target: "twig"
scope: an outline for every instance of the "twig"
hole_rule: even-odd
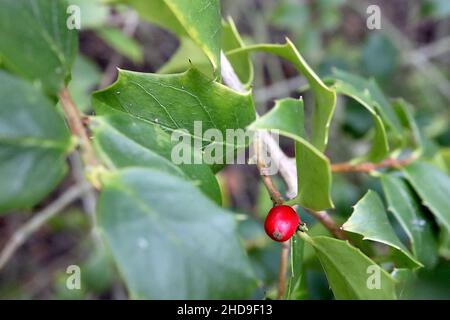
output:
[[[382,161],[378,163],[372,163],[370,162],[357,164],[353,164],[348,162],[331,164],[331,171],[337,173],[342,172],[371,172],[378,169],[385,168],[391,168],[389,167],[398,168],[407,165],[416,159],[415,157],[410,157],[412,158],[402,159],[403,160],[397,159],[387,159]]]
[[[64,111],[65,116],[67,120],[72,133],[74,135],[79,138],[81,145],[81,149],[83,160],[86,165],[95,166],[98,164],[91,142],[89,138],[86,130],[83,124],[82,118],[78,108],[74,103],[67,88],[61,90],[59,95],[60,101]]]
[[[261,150],[264,148],[260,137],[260,132],[256,132],[254,136],[254,147],[256,160],[256,164],[261,176],[263,182],[269,194],[274,205],[280,205],[284,203],[284,200],[281,194],[277,189],[271,177],[266,174],[267,169],[266,164],[261,156]]]
[[[87,214],[90,221],[91,229],[91,233],[95,244],[99,246],[102,244],[100,237],[97,231],[97,225],[95,208],[97,200],[97,191],[93,188],[89,189],[81,197],[81,202],[84,212]],[[71,164],[72,170],[72,174],[77,184],[81,184],[88,183],[84,173],[84,169],[78,152],[75,152],[69,156],[69,160]]]
[[[278,288],[277,299],[282,299],[284,296],[286,288],[286,275],[288,270],[288,266],[290,246],[290,240],[287,241],[282,243],[280,260],[278,278]]]
[[[306,211],[308,212],[318,220],[332,235],[338,239],[344,240],[348,240],[348,238],[345,233],[336,223],[326,211],[316,211],[305,208]]]
[[[41,211],[36,213],[31,219],[22,226],[18,228],[3,248],[0,254],[0,270],[3,268],[18,248],[36,231],[50,219],[63,210],[64,208],[77,199],[89,189],[91,185],[85,184],[75,185],[67,190],[57,199]]]

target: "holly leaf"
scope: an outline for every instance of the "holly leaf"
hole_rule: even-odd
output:
[[[38,90],[30,84],[3,71],[0,71],[0,202],[0,213],[18,209],[30,208],[44,198],[62,179],[66,171],[65,158],[72,146],[69,132],[61,115],[57,112],[53,103]]]
[[[337,93],[345,95],[353,99],[367,109],[371,115],[374,123],[374,134],[371,148],[367,155],[359,158],[358,161],[368,161],[377,162],[385,159],[389,152],[389,145],[385,127],[382,118],[377,112],[375,105],[377,104],[372,98],[369,88],[364,79],[342,71],[334,69],[332,76],[328,79],[333,79],[334,82],[333,87]]]
[[[214,71],[208,59],[201,49],[189,38],[181,36],[180,39],[180,44],[176,52],[171,57],[158,71],[158,73],[169,73],[182,72],[193,66],[207,75],[213,75]],[[239,54],[227,56],[228,59],[240,80],[247,88],[253,80],[253,66],[248,54],[247,52]],[[223,22],[222,43],[222,47],[224,51],[239,48],[245,46],[240,36],[232,19],[230,18],[225,22]]]
[[[149,126],[146,122],[124,114],[119,114],[92,118],[91,123],[91,127],[94,133],[94,144],[99,154],[108,167],[112,169],[123,168],[133,166],[139,166],[157,169],[167,173],[191,180],[200,190],[218,204],[221,204],[221,192],[217,180],[209,167],[203,164],[181,164],[178,166],[171,161],[171,151],[173,150],[175,143],[171,141],[170,135],[158,126]]]
[[[248,259],[238,239],[235,220],[230,213],[219,207],[205,197],[192,185],[184,180],[155,170],[138,168],[129,168],[104,177],[104,186],[99,199],[98,210],[98,222],[132,297],[144,299],[217,299],[248,298],[255,286],[256,282]]]
[[[430,210],[447,231],[450,232],[450,196],[450,177],[432,165],[424,162],[414,162],[404,168],[404,172],[407,179],[419,195],[422,200],[424,205],[430,209]]]
[[[220,70],[220,65],[221,35],[222,31],[220,8],[220,4],[218,0],[200,0],[196,1],[184,0],[154,0],[150,1],[132,0],[121,0],[120,2],[126,3],[130,5],[145,19],[171,31],[180,36],[189,36],[203,51],[209,59],[212,65],[214,70]]]
[[[396,255],[393,257],[398,267],[404,267],[415,268],[424,266],[414,258],[398,238],[389,222],[384,206],[380,198],[376,192],[369,190],[354,207],[354,211],[350,217],[342,226],[344,230],[362,235],[364,240],[370,240],[388,245],[389,246],[396,250]]]
[[[330,166],[328,158],[304,138],[303,120],[303,101],[290,98],[278,100],[274,108],[251,124],[248,129],[251,130],[276,130],[282,135],[286,136],[295,140],[298,184],[298,194],[292,201],[293,204],[299,204],[307,208],[314,210],[323,210],[333,207],[331,196],[331,175]]]
[[[3,0],[0,15],[0,55],[1,59],[8,69],[17,74],[42,86],[47,93],[55,95],[70,78],[71,67],[77,53],[77,31],[68,29],[67,24],[68,16],[66,12],[68,5],[66,1],[30,0]]]
[[[267,52],[281,57],[291,62],[295,67],[307,80],[314,94],[315,102],[315,107],[313,112],[312,127],[313,128],[311,140],[313,145],[322,153],[327,145],[328,137],[328,130],[336,105],[336,95],[335,91],[326,86],[318,76],[307,63],[290,40],[286,38],[286,43],[282,45],[280,44],[261,44],[249,46],[228,51],[227,56],[249,52],[258,51]]]
[[[156,125],[171,134],[179,135],[183,142],[191,149],[193,145],[198,152],[203,151],[204,160],[208,156],[209,162],[213,162],[214,170],[218,170],[223,164],[228,163],[227,159],[230,154],[245,147],[249,141],[227,141],[227,131],[236,134],[240,133],[245,134],[242,130],[256,118],[251,93],[249,92],[241,94],[213,81],[195,69],[190,69],[184,73],[169,75],[149,74],[119,70],[119,79],[111,86],[93,94],[93,104],[97,114],[110,114],[119,111],[133,116],[144,121],[149,125]],[[220,133],[220,137],[210,136],[204,134],[210,129],[218,129],[213,133]]]
[[[303,263],[304,245],[304,241],[295,233],[291,240],[291,276],[289,280],[286,294],[286,298],[294,300],[300,299],[303,295],[301,284],[304,277]]]
[[[409,187],[403,179],[393,174],[385,174],[381,176],[381,181],[386,199],[389,205],[389,209],[399,222],[407,235],[411,243],[412,251],[419,261],[428,267],[433,267],[437,262],[438,256],[436,240],[434,238],[431,226],[421,211],[419,206]]]
[[[329,283],[336,299],[359,299],[363,300],[396,299],[395,286],[395,280],[384,270],[373,261],[362,253],[360,250],[352,246],[346,241],[338,240],[330,237],[320,236],[311,238],[306,235],[305,240],[314,247],[315,251],[324,270]]]

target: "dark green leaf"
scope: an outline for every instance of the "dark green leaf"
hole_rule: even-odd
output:
[[[31,0],[3,0],[0,12],[0,51],[1,59],[8,69],[27,79],[31,80],[42,86],[49,94],[56,94],[69,79],[72,65],[76,55],[77,47],[77,31],[68,29],[66,22],[69,16],[66,12],[68,6],[65,1]]]
[[[231,142],[226,140],[227,130],[243,129],[255,119],[255,114],[251,93],[240,94],[210,79],[195,69],[190,69],[184,73],[169,75],[147,74],[120,70],[119,79],[111,86],[94,94],[93,99],[94,107],[99,114],[106,114],[120,111],[145,121],[150,125],[158,126],[170,133],[183,131],[184,139],[182,140],[191,146],[198,143],[198,149],[202,148],[204,156],[218,148],[231,149],[242,149],[248,142]],[[204,137],[204,133],[209,129],[218,129],[222,135],[222,141],[216,141],[212,138]],[[226,161],[227,150],[224,150],[220,160],[223,165]]]
[[[237,238],[236,223],[231,214],[222,209],[206,198],[189,183],[181,179],[154,170],[134,168],[104,176],[104,188],[99,199],[98,212],[98,223],[104,234],[121,273],[133,297],[147,299],[205,299],[248,298],[256,284],[248,259]]]
[[[196,186],[217,203],[221,204],[221,192],[217,181],[209,166],[202,164],[182,164],[178,167],[170,161],[171,157],[171,151],[174,145],[169,134],[157,126],[150,126],[143,121],[124,114],[110,116],[96,117],[92,119],[92,127],[95,135],[94,143],[101,157],[110,168],[121,168],[133,166],[141,166],[154,168],[173,175],[191,179]]]
[[[408,237],[411,243],[413,253],[425,266],[430,267],[434,266],[437,262],[438,255],[437,252],[437,245],[433,235],[430,223],[427,221],[408,186],[402,179],[392,174],[384,174],[381,178],[383,189],[389,205],[389,209],[393,214],[402,226]]]
[[[385,128],[382,119],[375,109],[375,103],[372,98],[369,90],[365,85],[364,79],[358,77],[335,69],[332,78],[334,81],[334,87],[338,93],[343,94],[357,101],[370,112],[374,122],[374,134],[372,146],[370,150],[366,156],[360,158],[359,160],[362,161],[366,160],[376,162],[383,160],[389,154],[389,147]]]
[[[313,246],[325,272],[329,283],[336,299],[360,299],[364,300],[381,299],[396,299],[395,286],[395,280],[384,270],[355,247],[351,246],[347,241],[338,240],[330,237],[320,236],[311,238],[304,236],[306,241]]]
[[[422,199],[424,205],[428,207],[442,225],[443,225],[449,233],[450,231],[450,177],[430,164],[422,162],[415,162],[405,167],[404,172],[408,180]]]
[[[344,230],[362,235],[364,239],[379,242],[387,245],[398,251],[397,253],[399,257],[394,257],[398,266],[403,267],[418,268],[416,267],[422,266],[409,252],[407,248],[401,243],[390,224],[382,201],[376,192],[369,190],[361,200],[354,206],[354,210],[351,216],[342,226]]]
[[[69,133],[63,119],[56,110],[52,102],[39,91],[28,83],[4,72],[0,72],[0,212],[9,211],[15,209],[29,208],[37,203],[51,191],[62,179],[66,170],[65,157],[72,145]]]
[[[134,7],[142,17],[152,22],[170,30],[180,36],[189,36],[204,52],[210,60],[214,70],[220,69],[221,34],[222,30],[220,8],[219,0],[200,0],[196,1],[186,0],[155,0],[151,1],[131,0],[123,0],[121,1]]]

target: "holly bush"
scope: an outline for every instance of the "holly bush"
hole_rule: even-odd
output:
[[[317,297],[343,299],[392,299],[410,297],[422,273],[439,270],[448,281],[450,214],[450,161],[448,149],[433,140],[416,121],[415,108],[403,98],[389,98],[375,79],[358,75],[336,66],[320,76],[308,63],[294,42],[287,38],[281,43],[256,43],[240,34],[232,18],[222,18],[219,0],[116,0],[104,5],[88,1],[74,1],[75,7],[62,0],[2,0],[0,14],[0,210],[4,219],[17,215],[30,220],[11,237],[12,245],[5,236],[0,262],[2,269],[15,250],[33,233],[45,224],[55,233],[59,232],[53,217],[75,201],[74,210],[87,211],[89,227],[74,221],[59,228],[84,229],[85,251],[91,253],[81,265],[82,289],[100,293],[109,290],[111,283],[124,283],[129,297],[141,299],[226,299],[264,298],[301,299]],[[79,30],[69,27],[81,6],[81,26],[93,32],[115,50],[135,63],[143,62],[145,53],[158,50],[157,45],[143,52],[140,44],[116,28],[105,27],[106,10],[114,9],[117,16],[132,8],[142,21],[158,26],[165,37],[178,36],[179,47],[156,73],[140,72],[120,69],[113,85],[103,84],[89,97],[81,95],[100,82],[99,70],[79,54]],[[252,84],[257,81],[253,58],[260,56],[280,58],[284,66],[306,80],[293,96],[278,97],[262,115],[256,115]],[[225,165],[247,147],[257,150],[242,170],[258,169],[261,188],[252,184],[258,203],[256,216],[244,213],[248,208],[232,207],[224,179]],[[295,208],[302,222],[291,239],[279,245],[264,234],[263,221],[270,208],[281,204]],[[331,159],[340,141],[342,101],[350,102],[359,115],[350,126],[363,125],[363,132],[345,147],[344,163]],[[227,142],[205,134],[211,128],[225,136],[228,130],[248,130],[254,133],[253,140],[234,145],[226,153]],[[172,136],[181,131],[179,138],[201,146],[197,148],[183,147],[192,163],[174,163],[172,154],[179,144]],[[290,25],[297,11],[282,7],[274,14],[275,24]],[[53,287],[57,297],[79,297],[64,288],[63,272]],[[267,162],[259,155],[262,147],[279,166],[276,174],[267,174]],[[273,132],[279,133],[283,145],[294,146],[293,159],[274,140]],[[200,161],[212,149],[216,163]],[[90,204],[95,210],[85,209],[86,195],[90,195]],[[317,294],[329,285],[332,292]],[[356,192],[350,181],[363,187]],[[20,212],[36,212],[30,217]],[[201,123],[200,132],[194,123]]]

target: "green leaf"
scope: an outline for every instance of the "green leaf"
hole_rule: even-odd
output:
[[[432,165],[422,162],[415,162],[404,168],[404,172],[407,179],[419,195],[422,200],[424,205],[428,207],[440,223],[450,232],[450,177]]]
[[[195,185],[205,194],[217,203],[221,205],[221,192],[217,180],[209,167],[203,164],[181,164],[177,166],[170,161],[171,157],[171,151],[174,145],[169,134],[157,126],[149,126],[146,122],[124,114],[92,118],[91,125],[95,135],[94,143],[97,150],[105,163],[111,168],[121,168],[133,166],[140,166],[154,168],[173,175],[192,180]]]
[[[419,148],[423,148],[422,136],[418,126],[414,118],[413,114],[413,110],[412,106],[403,99],[399,98],[391,100],[392,106],[396,112],[402,127],[403,127],[403,132],[404,142],[405,146],[410,146]]]
[[[416,268],[422,266],[409,252],[407,248],[401,243],[390,224],[382,201],[376,192],[369,190],[359,202],[354,206],[354,210],[350,218],[341,226],[344,230],[362,235],[364,240],[370,240],[385,244],[393,248],[397,251],[394,260],[398,267],[405,267]]]
[[[208,59],[201,49],[189,38],[181,36],[180,39],[180,44],[176,52],[171,57],[158,71],[158,73],[169,73],[182,72],[193,66],[209,76],[213,75],[214,71]],[[249,53],[240,53],[242,54],[231,55],[227,57],[236,73],[241,81],[245,86],[249,86],[253,79],[253,66],[248,54]],[[230,17],[227,22],[223,22],[222,43],[223,50],[231,50],[245,46],[234,24],[233,20]]]
[[[61,180],[66,172],[65,157],[71,147],[71,142],[69,133],[63,119],[56,110],[52,102],[39,91],[28,83],[2,71],[0,75],[0,206],[0,212],[28,208],[36,204],[46,196]]]
[[[179,37],[180,44],[176,51],[170,58],[157,72],[158,73],[166,74],[182,72],[192,67],[197,69],[206,75],[211,76],[213,73],[213,69],[208,59],[201,49],[188,37]]]
[[[378,115],[373,98],[371,96],[369,88],[365,84],[365,79],[344,72],[339,70],[334,70],[333,76],[329,78],[334,80],[334,85],[333,86],[336,92],[347,96],[355,100],[370,112],[375,126],[374,129],[374,135],[371,148],[367,155],[358,159],[360,161],[368,161],[377,162],[383,160],[388,155],[389,151],[388,138],[387,140],[386,130],[382,119],[380,115]]]
[[[304,242],[296,233],[291,239],[291,273],[286,294],[287,299],[297,300],[303,297],[303,293],[301,285],[304,276],[303,263],[304,246]]]
[[[373,261],[362,253],[360,250],[352,246],[346,241],[338,240],[330,237],[320,236],[311,238],[304,234],[304,239],[313,246],[327,277],[328,281],[336,299],[342,300],[347,299],[375,300],[376,299],[396,299],[395,286],[395,280],[384,270]]]
[[[173,176],[149,169],[131,168],[104,177],[104,188],[100,196],[98,207],[98,223],[104,234],[113,256],[133,298],[152,299],[215,299],[248,298],[255,286],[256,282],[247,257],[237,237],[236,222],[232,215],[210,201],[188,182]]]
[[[315,106],[313,114],[313,127],[311,140],[313,145],[321,152],[325,149],[328,139],[328,130],[336,105],[336,95],[335,91],[327,87],[306,62],[295,47],[290,40],[286,38],[286,44],[282,45],[278,44],[260,44],[233,50],[227,52],[227,55],[238,54],[245,52],[261,51],[270,53],[281,57],[291,62],[296,68],[307,80],[314,94],[315,100]]]
[[[106,114],[120,111],[145,121],[150,125],[159,126],[169,133],[183,131],[185,135],[183,141],[194,146],[198,144],[198,149],[203,149],[203,155],[218,148],[225,148],[220,160],[222,164],[226,163],[227,151],[244,148],[248,141],[244,142],[232,143],[226,140],[227,130],[243,129],[255,119],[255,113],[250,92],[242,94],[234,91],[210,79],[195,69],[190,69],[184,73],[168,75],[147,74],[120,70],[118,80],[111,86],[94,94],[93,99],[94,108],[98,114]],[[202,134],[209,129],[219,129],[222,135],[222,141],[207,137]],[[217,170],[221,164],[215,164],[213,169]]]
[[[322,210],[334,207],[330,196],[331,188],[331,175],[330,166],[328,158],[324,155],[311,144],[304,139],[303,118],[303,101],[290,98],[276,101],[275,107],[266,114],[261,117],[249,126],[249,130],[278,130],[280,134],[286,136],[295,140],[298,183],[298,193],[295,199],[292,200],[292,204],[299,204],[305,207],[315,210]]]
[[[116,28],[108,27],[104,27],[96,29],[96,33],[113,49],[122,55],[130,60],[135,63],[142,63],[143,59],[143,50],[142,46],[131,37],[127,36],[120,30]]]
[[[96,85],[100,82],[101,78],[101,72],[97,65],[82,55],[78,55],[73,65],[72,72],[72,78],[68,86],[71,95],[77,107],[82,111],[86,111],[90,108],[91,98],[91,94]]]
[[[254,71],[252,62],[248,53],[239,53],[232,55],[227,56],[227,57],[232,66],[241,82],[247,87],[252,83],[254,75]],[[238,31],[234,22],[231,17],[228,17],[227,21],[223,22],[222,43],[222,50],[226,52],[235,49],[244,47],[245,45]]]
[[[386,198],[389,205],[389,209],[400,223],[407,235],[411,243],[412,251],[419,261],[428,267],[433,267],[437,262],[438,256],[436,240],[434,238],[431,226],[421,211],[409,187],[401,178],[391,174],[386,174],[381,177],[381,181]]]
[[[56,94],[69,79],[71,68],[77,52],[77,30],[69,30],[66,24],[68,17],[66,11],[68,6],[65,1],[32,0],[3,0],[0,15],[0,57],[6,67],[15,73],[42,86],[48,94]]]
[[[214,70],[220,70],[220,65],[221,36],[222,30],[220,8],[220,4],[218,0],[199,0],[195,1],[187,0],[156,0],[150,1],[130,0],[121,1],[134,7],[143,18],[170,30],[180,36],[188,36],[200,47],[210,60]]]

